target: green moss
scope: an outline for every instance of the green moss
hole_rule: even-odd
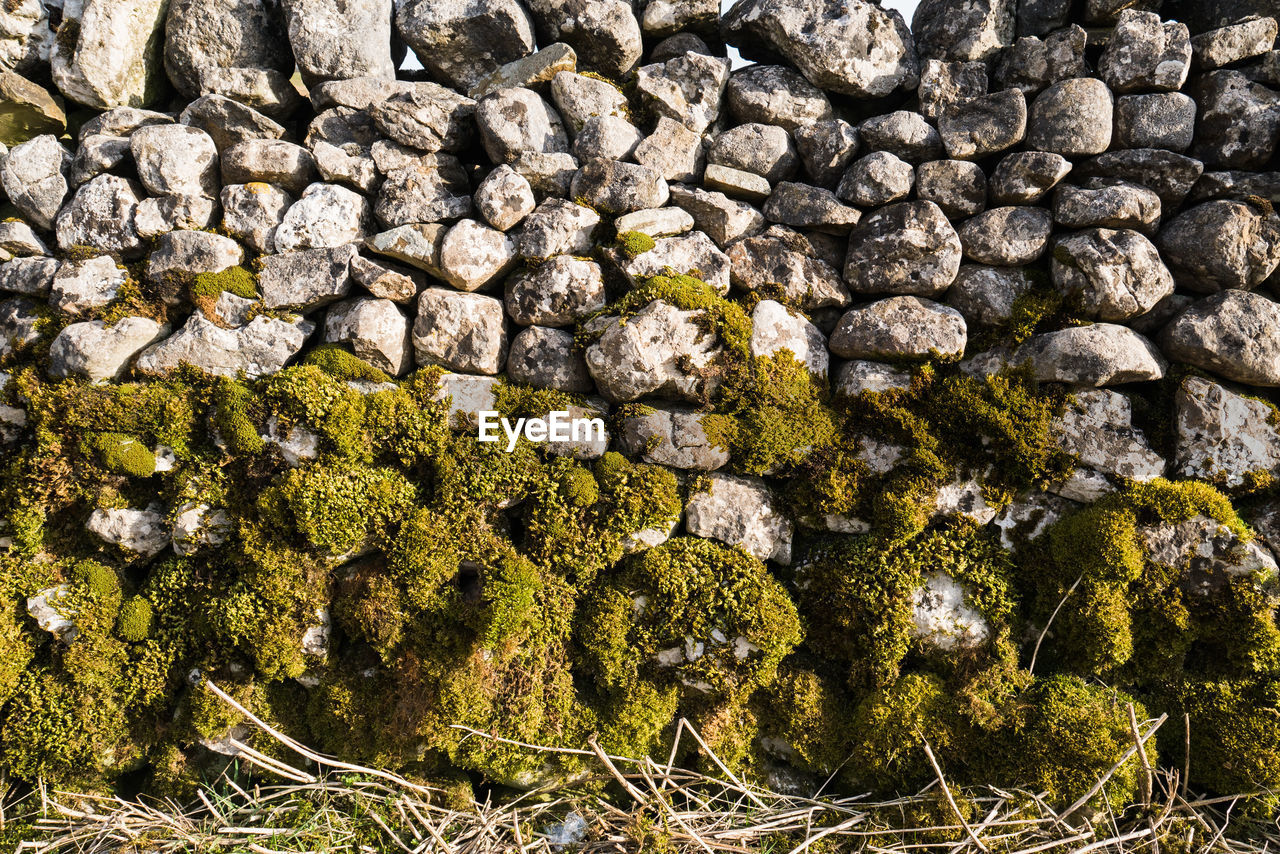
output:
[[[264,403],[278,416],[285,426],[300,424],[312,429],[325,440],[326,448],[343,457],[369,459],[369,438],[365,431],[366,402],[363,394],[315,365],[299,365],[281,371],[267,380],[263,392]]]
[[[563,483],[564,494],[567,501],[571,506],[580,507],[588,507],[594,504],[599,500],[600,494],[598,483],[589,470],[578,467],[574,467],[565,475]]]
[[[117,632],[122,639],[132,642],[139,642],[146,639],[151,630],[153,615],[151,603],[145,597],[137,596],[126,600],[121,607],[118,617]]]
[[[618,235],[617,242],[619,247],[627,257],[633,259],[651,250],[657,245],[650,235],[640,232],[630,231]]]
[[[104,433],[91,436],[85,442],[95,452],[106,470],[131,477],[148,477],[155,473],[155,457],[153,452],[137,438],[117,433]]]
[[[261,406],[244,383],[222,377],[218,382],[214,394],[213,426],[231,454],[238,455],[255,455],[264,451],[265,443],[258,430],[257,424],[261,416]]]
[[[852,744],[852,705],[848,696],[837,683],[809,669],[789,667],[784,664],[777,681],[759,694],[755,702],[760,723],[760,737],[768,740],[766,747],[780,753],[786,760],[802,769],[826,775],[832,774],[848,757]]]
[[[935,754],[946,756],[963,749],[965,734],[962,722],[942,682],[935,677],[918,674],[908,674],[868,696],[856,709],[851,730],[854,742],[846,774],[855,785],[866,786],[882,792],[917,791],[934,777],[923,748],[926,738]]]
[[[336,344],[323,344],[314,348],[303,357],[300,364],[316,366],[337,380],[346,381],[360,381],[376,383],[391,382],[389,375]]]
[[[226,292],[245,299],[255,299],[257,295],[255,275],[245,267],[233,266],[218,272],[204,272],[196,274],[191,289],[192,300],[198,304],[201,300],[211,300],[216,302],[221,293]]]
[[[1280,784],[1280,681],[1258,680],[1192,682],[1182,687],[1182,707],[1190,719],[1192,785],[1224,793],[1261,793],[1262,797],[1248,806],[1249,813],[1271,820],[1278,805],[1276,791]],[[1176,738],[1169,738],[1171,752],[1177,751],[1173,763],[1179,768],[1185,759],[1180,728]]]
[[[330,467],[316,466],[288,471],[259,497],[258,508],[264,519],[293,531],[310,547],[335,556],[355,549],[406,511],[415,499],[416,490],[401,474],[389,469],[350,465]]]

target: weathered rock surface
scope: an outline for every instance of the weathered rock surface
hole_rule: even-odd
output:
[[[1107,323],[1097,323],[1036,335],[1017,349],[1016,361],[1029,361],[1037,379],[1046,382],[1061,382],[1075,385],[1101,387],[1160,379],[1165,373],[1167,362],[1150,341],[1126,327]]]
[[[419,295],[418,314],[412,330],[413,347],[419,365],[440,365],[455,371],[490,375],[499,373],[506,361],[509,345],[502,303],[492,297],[437,288],[428,288]]]
[[[1271,387],[1280,386],[1280,305],[1260,295],[1236,290],[1227,290],[1196,302],[1183,312],[1165,329],[1161,342],[1163,350],[1170,358],[1219,375],[1227,379],[1252,385]]]
[[[720,352],[714,341],[698,323],[703,312],[682,310],[662,300],[655,300],[622,323],[617,317],[599,320],[604,332],[586,350],[587,366],[600,392],[608,399],[617,402],[631,401],[645,395],[678,399],[695,400],[716,385],[716,377],[703,374]]]
[[[846,283],[852,292],[860,294],[890,293],[932,297],[941,294],[950,286],[959,268],[962,252],[961,239],[937,204],[925,201],[893,204],[867,217],[852,231],[844,271]]]
[[[1175,396],[1176,472],[1179,476],[1199,478],[1230,489],[1245,485],[1251,479],[1273,477],[1280,468],[1280,432],[1275,423],[1275,409],[1263,401],[1243,396],[1217,383],[1195,376],[1187,376],[1182,381]]]
[[[710,474],[708,489],[693,494],[686,506],[686,526],[690,533],[738,547],[761,560],[771,560],[784,565],[790,563],[793,526],[762,480],[718,474]]]
[[[967,328],[963,315],[954,309],[916,296],[898,296],[853,309],[844,315],[830,337],[829,345],[832,354],[849,359],[929,359],[955,360],[962,356],[967,340]]]

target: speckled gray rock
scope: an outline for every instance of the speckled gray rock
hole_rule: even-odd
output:
[[[1210,168],[1243,169],[1261,170],[1274,154],[1280,133],[1280,92],[1251,81],[1242,73],[1232,70],[1218,70],[1199,76],[1190,88],[1199,110],[1192,154]]]
[[[441,151],[455,152],[464,150],[471,145],[475,135],[476,102],[443,86],[424,81],[412,84],[412,88],[394,93],[369,105],[369,114],[378,130],[394,141],[417,150],[430,152]]]
[[[590,208],[562,199],[551,198],[543,202],[526,218],[515,243],[522,258],[540,260],[563,254],[587,254],[593,246],[594,234],[601,221],[600,215]]]
[[[682,37],[697,38],[692,31],[711,33],[717,28],[721,4],[715,0],[649,0],[643,7],[641,24],[646,37]]]
[[[687,234],[656,239],[653,249],[629,259],[622,253],[614,253],[615,261],[632,284],[639,284],[654,276],[664,274],[668,269],[680,274],[696,274],[709,285],[723,295],[728,293],[730,284],[730,260],[707,235],[699,231],[693,231]]]
[[[188,278],[202,272],[218,272],[239,264],[245,259],[243,249],[236,241],[226,236],[201,231],[177,230],[159,236],[147,262],[146,275],[149,280],[159,282],[172,273],[178,273],[180,278]]]
[[[48,247],[27,223],[12,219],[0,223],[0,253],[6,253],[11,257],[24,257],[36,255],[46,255],[50,254]]]
[[[946,295],[946,303],[961,312],[969,325],[992,327],[1004,324],[1012,318],[1016,300],[1034,289],[1033,281],[1025,270],[1018,268],[989,266],[972,264],[962,264],[954,281]]]
[[[145,557],[153,557],[170,545],[170,538],[164,516],[154,509],[94,509],[84,527],[103,541],[126,551]]]
[[[1120,148],[1157,148],[1181,153],[1189,148],[1194,138],[1196,107],[1194,100],[1182,93],[1155,93],[1123,96],[1116,101],[1114,146]]]
[[[1192,304],[1165,329],[1161,339],[1161,346],[1170,359],[1182,362],[1234,381],[1250,385],[1271,387],[1280,386],[1280,305],[1260,295],[1237,290],[1225,290]]]
[[[1076,78],[1054,84],[1038,95],[1033,102],[1030,109],[1026,142],[1029,148],[1056,153],[1068,157],[1098,154],[1106,151],[1111,142],[1113,122],[1113,99],[1106,85],[1100,79]]]
[[[798,155],[787,131],[780,127],[766,124],[748,123],[729,129],[716,136],[707,154],[708,163],[730,167],[762,176],[772,184],[792,178],[798,170],[799,162]]]
[[[1099,75],[1115,92],[1122,93],[1137,91],[1177,91],[1185,83],[1190,67],[1192,48],[1188,29],[1185,24],[1172,21],[1163,22],[1157,13],[1129,9],[1121,13],[1114,31],[1099,61]]]
[[[1063,237],[1054,246],[1050,268],[1054,286],[1088,317],[1111,322],[1122,322],[1146,313],[1174,291],[1174,281],[1156,249],[1145,237],[1136,231],[1093,228]]]
[[[634,68],[642,53],[642,33],[631,0],[528,0],[527,5],[534,19],[539,43],[563,42],[573,47],[583,68],[611,77],[623,77]]]
[[[278,139],[284,137],[287,132],[285,127],[254,109],[225,96],[209,94],[192,101],[182,112],[179,118],[180,124],[201,130],[208,134],[220,152],[246,139]]]
[[[729,77],[730,63],[728,59],[690,52],[662,63],[655,63],[641,67],[637,72],[636,85],[637,94],[652,108],[656,115],[674,119],[698,134],[705,132],[718,118]]]
[[[979,61],[987,59],[1014,40],[1017,3],[1012,0],[923,0],[916,8],[912,21],[912,29],[921,58],[928,58],[957,61]]]
[[[919,77],[919,63],[909,28],[899,13],[862,0],[822,0],[813,3],[802,0],[740,0],[723,16],[722,27],[730,41],[738,45],[747,58],[767,59],[771,55],[782,55],[812,83],[822,89],[863,98],[883,97],[915,86]]]
[[[709,190],[719,191],[731,196],[761,203],[771,194],[772,190],[770,183],[767,179],[754,173],[717,164],[708,164],[704,172],[702,184]]]
[[[1106,323],[1096,323],[1035,335],[1019,347],[1014,362],[1030,361],[1036,379],[1045,382],[1060,382],[1081,386],[1100,387],[1161,379],[1165,373],[1168,364],[1150,341],[1127,327]]]
[[[95,134],[82,139],[73,157],[68,175],[68,182],[73,187],[77,187],[93,178],[127,162],[131,159],[130,145],[127,137],[121,137]]]
[[[935,59],[924,59],[922,63],[920,81],[917,91],[920,113],[927,119],[936,120],[944,109],[969,99],[986,95],[988,91],[988,81],[987,68],[985,62],[951,62]]]
[[[1080,26],[1073,24],[1049,34],[1042,39],[1035,37],[1022,37],[1001,53],[992,73],[991,88],[999,90],[1016,88],[1029,98],[1053,83],[1073,78],[1089,76],[1089,67],[1084,57],[1088,38],[1086,32]]]
[[[1267,278],[1280,264],[1280,218],[1248,203],[1217,199],[1185,210],[1167,224],[1160,234],[1159,247],[1180,285],[1189,290],[1208,293],[1227,288],[1253,288]]]
[[[766,484],[760,479],[718,474],[709,474],[706,488],[692,494],[685,509],[687,530],[693,535],[715,540],[740,548],[760,560],[769,560],[785,565],[791,563],[791,547],[794,528]]]
[[[962,101],[943,110],[938,119],[939,132],[948,156],[957,159],[973,160],[988,156],[1015,146],[1023,140],[1026,131],[1027,113],[1025,97],[1017,88]]]
[[[51,344],[49,355],[49,372],[54,377],[81,377],[94,382],[117,380],[123,376],[134,356],[169,331],[151,318],[123,317],[109,326],[101,320],[69,324],[60,331]]]
[[[53,277],[50,288],[49,304],[63,313],[75,315],[106,306],[116,297],[127,282],[128,274],[110,256],[99,256],[82,260],[69,260],[63,263]]]
[[[1032,204],[1040,200],[1072,170],[1071,162],[1057,153],[1028,151],[1009,154],[1000,161],[988,182],[992,204]]]
[[[68,191],[67,175],[73,158],[53,134],[45,134],[13,147],[4,159],[0,172],[0,181],[8,198],[30,223],[41,230],[50,230]]]
[[[638,146],[644,141],[645,135],[625,117],[609,115],[605,116],[593,116],[586,119],[574,140],[572,153],[580,162],[596,158],[625,161],[634,160]],[[677,170],[670,176],[663,170],[658,170],[664,172],[664,177],[670,180],[683,180],[687,170]],[[671,122],[683,131],[689,132],[679,124]],[[653,167],[652,163],[645,164]]]
[[[833,234],[845,234],[860,221],[861,215],[857,209],[842,204],[836,194],[827,189],[794,182],[782,182],[777,185],[762,208],[763,215],[771,221],[795,228],[816,230]]]
[[[518,0],[411,0],[396,7],[395,29],[436,78],[460,91],[469,91],[485,77],[496,72],[505,64],[533,53],[535,46],[532,18]]]
[[[253,139],[242,142],[223,151],[221,157],[222,183],[227,184],[244,184],[255,182],[274,184],[294,196],[303,192],[317,177],[315,162],[310,152],[301,146],[282,140]]]
[[[302,103],[302,98],[285,73],[273,68],[235,67],[216,67],[204,66],[199,69],[197,95],[220,95],[242,103],[277,121],[288,118],[298,110]]]
[[[1053,437],[1062,451],[1075,457],[1081,466],[1109,476],[1140,482],[1148,482],[1163,475],[1166,467],[1166,461],[1152,449],[1145,435],[1132,424],[1132,409],[1129,399],[1120,393],[1102,389],[1082,389],[1074,392],[1071,400],[1052,428]]]
[[[915,170],[911,165],[890,152],[875,151],[851,163],[835,191],[840,199],[862,207],[878,207],[905,198],[910,194],[915,182]]]
[[[849,294],[837,270],[816,255],[814,248],[802,234],[782,228],[774,228],[763,234],[743,239],[728,247],[728,257],[732,263],[731,280],[736,287],[750,291],[766,291],[773,287],[780,287],[787,300],[807,310],[829,307],[843,307],[849,303]]]
[[[595,387],[581,354],[575,351],[574,334],[568,330],[529,325],[513,338],[505,370],[512,380],[537,388],[548,388],[573,393],[590,393]]]
[[[761,300],[752,312],[752,335],[750,341],[750,353],[755,358],[771,357],[786,351],[816,376],[825,378],[828,372],[830,359],[826,344],[826,338],[819,329],[801,314],[790,312],[785,306],[773,300]]]
[[[609,82],[582,74],[566,71],[558,74],[553,78],[550,88],[552,100],[571,137],[576,137],[587,120],[594,116],[606,116],[627,117],[629,110],[627,98],[619,88]]]
[[[222,227],[230,234],[243,241],[260,253],[274,253],[274,234],[285,214],[293,202],[293,198],[279,188],[265,184],[246,185],[238,184],[225,186],[220,194],[223,213]]]
[[[1022,266],[1037,260],[1045,251],[1054,220],[1049,212],[1040,208],[1019,206],[1006,206],[989,209],[967,220],[959,227],[958,232],[965,256],[976,263],[1000,266]]]
[[[15,258],[0,265],[0,291],[35,296],[43,296],[48,294],[55,276],[62,262],[55,258],[37,257]]]
[[[897,203],[881,209],[863,220],[852,232],[845,267],[845,280],[851,292],[858,294],[882,293],[933,296],[943,293],[953,280],[960,265],[962,250],[960,238],[942,211],[931,201]]]
[[[0,356],[6,356],[13,352],[15,348],[40,340],[41,334],[38,327],[42,320],[37,304],[25,297],[14,297],[6,300],[0,300]]]
[[[1198,35],[1191,39],[1192,54],[1197,66],[1202,69],[1215,69],[1268,52],[1275,44],[1277,33],[1277,23],[1274,17],[1253,17]]]
[[[412,331],[413,344],[418,365],[440,365],[452,370],[493,376],[502,370],[508,354],[508,340],[502,302],[491,297],[439,288],[427,288],[419,295],[418,312]]]
[[[275,232],[274,243],[277,253],[301,249],[332,248],[359,241],[367,234],[371,218],[369,202],[361,195],[337,184],[317,183],[311,185],[285,214]]]
[[[760,211],[746,203],[731,199],[722,193],[706,191],[700,188],[677,185],[671,188],[671,200],[692,216],[698,229],[710,236],[722,249],[739,238],[760,232],[767,228],[768,223]]]
[[[1062,185],[1055,191],[1053,201],[1053,219],[1060,225],[1070,228],[1084,228],[1098,226],[1112,228],[1133,228],[1150,234],[1159,225],[1162,208],[1159,196],[1148,188],[1132,184],[1095,179],[1087,179],[1084,186]]]
[[[646,407],[645,413],[624,417],[619,433],[620,444],[626,453],[647,463],[680,469],[713,471],[729,463],[729,451],[713,444],[702,425],[702,413],[681,407]]]
[[[216,225],[219,205],[215,199],[204,196],[179,195],[144,198],[136,207],[132,225],[142,239],[150,240],[177,229],[210,229]]]
[[[23,75],[29,75],[47,61],[55,37],[49,21],[49,10],[44,3],[37,0],[18,0],[3,9],[0,16],[0,65]]]
[[[934,202],[948,217],[961,218],[977,214],[985,208],[987,197],[987,180],[984,172],[978,165],[971,162],[958,160],[938,160],[921,164],[916,170],[916,195],[919,200]]]
[[[333,304],[327,311],[323,328],[323,338],[326,343],[348,344],[356,356],[393,376],[402,375],[413,366],[413,355],[410,337],[410,321],[392,301],[384,299],[359,298]]]
[[[447,155],[422,155],[416,163],[391,170],[386,176],[377,194],[374,209],[375,218],[387,228],[416,223],[430,223],[464,217],[472,212],[471,190],[466,173],[457,160]]]
[[[852,309],[844,315],[830,337],[829,346],[832,354],[849,359],[959,359],[963,354],[967,340],[967,328],[963,315],[953,308],[913,296],[897,296]]]
[[[1080,177],[1107,177],[1149,187],[1160,196],[1163,207],[1173,209],[1181,204],[1203,173],[1205,164],[1181,154],[1155,149],[1134,149],[1108,152],[1078,165],[1076,171]]]
[[[617,317],[599,318],[597,328],[603,330],[597,340],[586,349],[587,366],[601,394],[613,402],[628,402],[646,395],[674,399],[697,400],[718,386],[719,380],[708,368],[716,362],[721,354],[714,337],[707,335],[703,327],[703,312],[681,310],[662,300],[655,300],[634,314],[624,323]]]
[[[136,182],[114,175],[100,175],[80,187],[69,202],[59,211],[55,226],[58,247],[65,251],[75,246],[88,246],[106,252],[116,251],[132,256],[142,248],[142,241],[133,224],[135,212],[144,194]]]
[[[860,360],[853,360],[843,364],[837,371],[834,392],[839,397],[856,397],[864,393],[879,393],[885,391],[910,388],[912,380],[910,371],[879,362]]]
[[[373,77],[395,78],[395,65],[391,52],[391,33],[392,4],[387,0],[363,0],[351,3],[328,0],[282,0],[290,47],[305,84],[311,85],[328,80]]]
[[[660,118],[653,133],[635,146],[634,157],[637,162],[651,169],[669,181],[696,182],[701,180],[705,165],[705,151],[701,136],[674,119],[665,116]]]
[[[841,119],[830,119],[800,128],[793,132],[793,137],[806,172],[815,183],[825,187],[833,187],[840,180],[848,166],[856,157],[860,147],[858,129]]]
[[[225,328],[210,321],[200,311],[196,311],[178,332],[145,350],[136,360],[135,369],[146,374],[160,374],[174,370],[184,363],[213,375],[234,378],[242,372],[250,380],[276,373],[300,350],[314,329],[314,324],[301,318],[287,320],[263,315],[255,318],[243,327]]]
[[[663,206],[669,198],[669,188],[666,181],[655,171],[644,166],[597,159],[584,164],[574,177],[570,193],[574,199],[582,199],[593,208],[603,213],[614,215]]]
[[[942,157],[942,142],[937,130],[918,113],[905,110],[901,110],[867,119],[859,127],[859,136],[863,147],[870,151],[885,151],[913,164]]]
[[[487,154],[494,163],[508,163],[514,161],[520,153],[528,151],[543,153],[569,153],[569,140],[564,125],[556,111],[533,90],[512,88],[500,90],[484,98],[477,104],[475,116]]]
[[[183,96],[191,98],[207,93],[201,90],[201,74],[206,69],[256,69],[288,72],[292,70],[279,48],[286,38],[283,16],[278,4],[254,0],[169,0],[164,32],[164,68],[170,80]]]
[[[1197,478],[1232,488],[1244,485],[1250,476],[1274,476],[1280,468],[1280,432],[1272,422],[1274,410],[1264,402],[1237,394],[1221,385],[1197,376],[1186,376],[1182,381],[1174,398],[1176,435],[1176,471],[1179,476]]]
[[[215,197],[220,189],[218,174],[219,155],[213,139],[201,130],[183,125],[172,124],[147,126],[138,129],[130,136],[130,148],[141,182],[151,193],[159,195],[185,194]]]
[[[660,237],[676,236],[693,230],[695,224],[691,215],[679,207],[669,206],[661,208],[641,210],[617,218],[614,222],[616,232],[620,235],[630,232],[638,232],[655,238]]]
[[[263,257],[259,281],[259,289],[264,307],[271,309],[297,309],[306,311],[329,304],[346,296],[351,288],[349,266],[356,249],[350,245],[340,247],[305,250]]]
[[[419,292],[425,285],[425,278],[421,273],[405,267],[373,260],[357,255],[351,258],[349,268],[353,280],[375,297],[390,300],[398,304],[406,304],[414,300]]]
[[[50,72],[57,88],[70,100],[98,109],[120,106],[147,107],[162,94],[164,76],[161,59],[166,3],[162,0],[88,0],[62,6],[62,23],[49,53]]]
[[[532,188],[527,180],[505,163],[495,169],[481,182],[474,195],[475,207],[490,225],[502,231],[507,231],[519,224],[537,206]]]
[[[726,91],[726,102],[731,116],[740,124],[757,123],[777,126],[787,131],[832,118],[832,106],[827,96],[795,70],[784,66],[756,65],[737,71],[731,76]]]
[[[461,291],[474,291],[484,287],[509,272],[519,260],[514,240],[507,234],[473,220],[463,219],[448,230],[441,244],[438,262],[444,281]]]
[[[505,284],[505,304],[508,315],[518,324],[551,327],[569,326],[606,306],[603,273],[598,263],[565,255],[561,255],[550,259],[529,270],[520,271],[510,277]]]
[[[439,266],[440,247],[448,228],[441,223],[426,224],[411,224],[397,227],[367,238],[364,244],[368,250],[404,263],[437,277],[442,275]]]

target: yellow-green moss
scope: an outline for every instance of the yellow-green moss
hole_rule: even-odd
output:
[[[252,272],[242,266],[232,266],[218,272],[202,272],[195,275],[191,290],[193,302],[210,299],[216,302],[221,293],[226,292],[245,299],[254,299],[257,295],[257,285],[256,278]]]
[[[151,603],[145,597],[137,596],[126,600],[122,605],[118,616],[117,631],[122,639],[132,642],[139,642],[146,639],[151,630],[151,625],[153,616]]]
[[[339,381],[360,381],[376,383],[385,383],[391,381],[389,375],[336,344],[322,344],[310,350],[301,361],[301,365],[314,365]]]
[[[86,442],[96,453],[104,468],[108,471],[133,477],[148,477],[155,473],[155,454],[135,437],[114,433],[103,433],[90,436]]]
[[[257,506],[265,518],[287,530],[293,530],[312,548],[335,555],[351,551],[410,507],[416,496],[416,490],[402,475],[390,469],[348,465],[337,467],[316,466],[288,471],[261,495]]]
[[[655,248],[656,243],[650,235],[635,231],[618,234],[617,241],[619,247],[627,257],[633,259]]]

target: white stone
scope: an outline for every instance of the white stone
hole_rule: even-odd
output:
[[[712,473],[709,477],[709,489],[693,493],[686,507],[686,527],[690,534],[717,540],[742,549],[760,560],[771,560],[784,565],[790,563],[793,526],[763,480]]]
[[[912,593],[912,620],[911,635],[925,644],[946,652],[976,648],[988,639],[990,629],[981,613],[965,602],[965,589],[946,573],[940,571],[927,574],[922,585]]]
[[[166,529],[164,517],[157,511],[149,508],[145,510],[127,509],[97,509],[90,515],[86,528],[104,541],[145,557],[152,557],[169,546],[171,537]]]

